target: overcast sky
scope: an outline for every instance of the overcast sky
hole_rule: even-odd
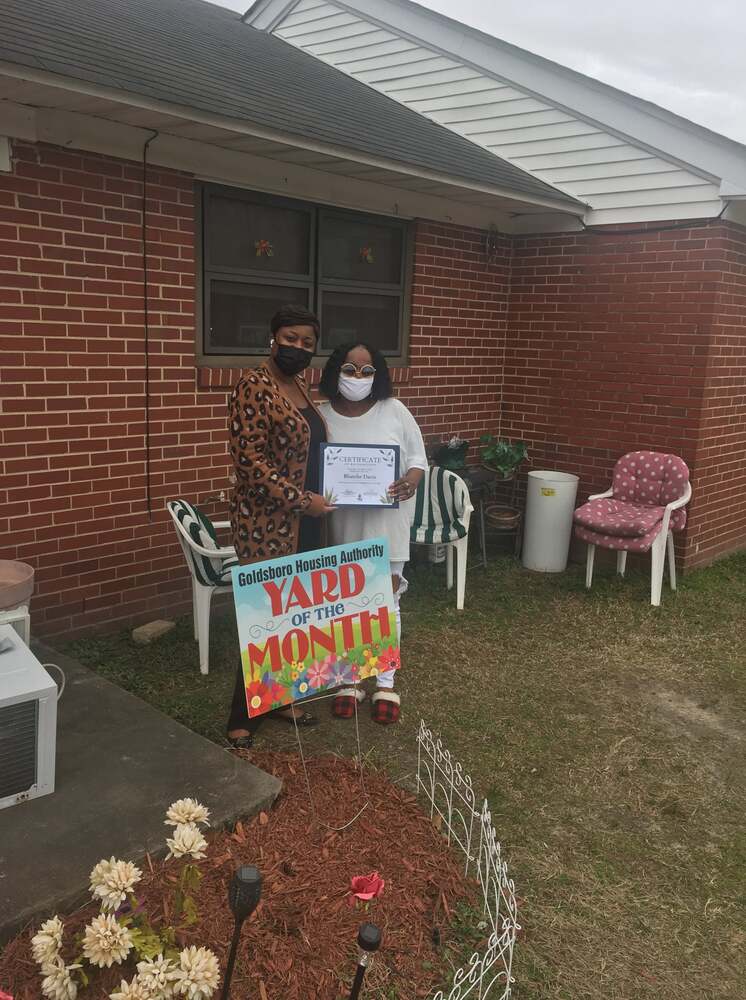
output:
[[[421,0],[424,6],[453,17],[456,10],[458,20],[660,105],[734,139],[746,143],[746,0],[573,0],[452,0]],[[243,11],[251,0],[212,0],[220,5]]]

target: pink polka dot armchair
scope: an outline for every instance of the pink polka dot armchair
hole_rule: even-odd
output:
[[[627,552],[651,552],[651,605],[660,606],[665,557],[667,549],[671,590],[676,590],[675,558],[673,532],[682,530],[686,523],[685,507],[692,495],[688,466],[678,456],[648,451],[626,453],[615,465],[611,490],[594,496],[574,512],[575,535],[587,543],[586,588],[591,587],[596,546],[617,551],[617,572],[624,576]]]

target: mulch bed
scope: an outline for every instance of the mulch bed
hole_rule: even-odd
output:
[[[307,762],[313,796],[312,808],[299,758],[292,753],[254,753],[251,761],[284,780],[284,791],[269,814],[262,814],[230,831],[218,831],[208,836],[209,853],[198,865],[203,875],[198,895],[199,924],[180,934],[182,944],[206,945],[216,952],[224,969],[233,927],[226,887],[239,864],[256,864],[264,878],[262,902],[244,926],[231,993],[233,1000],[337,1000],[348,995],[357,959],[356,937],[360,923],[369,920],[381,926],[384,945],[366,975],[363,995],[373,998],[394,996],[399,1000],[422,997],[449,981],[453,970],[448,929],[459,904],[477,905],[477,885],[463,880],[463,860],[445,842],[412,795],[391,783],[383,773],[366,771],[364,791],[356,765],[346,758],[319,756]],[[0,988],[11,992],[17,1000],[39,1000],[41,984],[30,951],[31,928],[6,946],[0,957]],[[154,922],[166,916],[181,862],[146,859],[137,893]],[[350,897],[350,878],[377,870],[386,881],[384,893],[366,907]],[[119,981],[135,974],[131,961],[93,976],[93,985],[81,995],[92,1000],[106,997]],[[66,919],[66,936],[71,961],[73,937],[98,910],[91,905]],[[327,828],[345,826],[368,799],[370,803],[360,817],[341,833]]]

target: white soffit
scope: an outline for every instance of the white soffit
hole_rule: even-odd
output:
[[[156,129],[158,134],[148,147],[148,163],[193,173],[196,178],[357,210],[403,218],[421,218],[479,228],[495,225],[505,232],[512,228],[515,220],[542,219],[550,209],[438,178],[403,172],[315,150],[190,119],[166,107],[127,104],[120,95],[111,98],[68,89],[64,86],[4,77],[0,63],[0,88],[16,99],[0,101],[0,172],[11,167],[11,139],[91,151],[141,162],[144,143]],[[551,225],[567,227],[564,216],[550,215]],[[96,115],[82,113],[81,108],[95,105]]]
[[[383,22],[367,18],[350,6],[319,0],[300,0],[295,4],[272,1],[254,6],[246,17],[252,23],[441,124],[495,154],[590,205],[586,224],[615,224],[716,216],[721,210],[720,177],[673,158],[655,148],[609,130],[490,70],[486,72]],[[500,52],[496,49],[492,59],[499,69]],[[378,4],[381,18],[390,4]]]

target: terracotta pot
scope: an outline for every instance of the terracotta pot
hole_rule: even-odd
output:
[[[493,529],[502,531],[515,530],[518,526],[521,519],[521,515],[520,511],[512,507],[497,503],[487,503],[484,508],[484,512],[486,524]]]
[[[0,560],[0,610],[11,609],[27,603],[32,595],[34,587],[34,569],[29,565],[20,561]]]

